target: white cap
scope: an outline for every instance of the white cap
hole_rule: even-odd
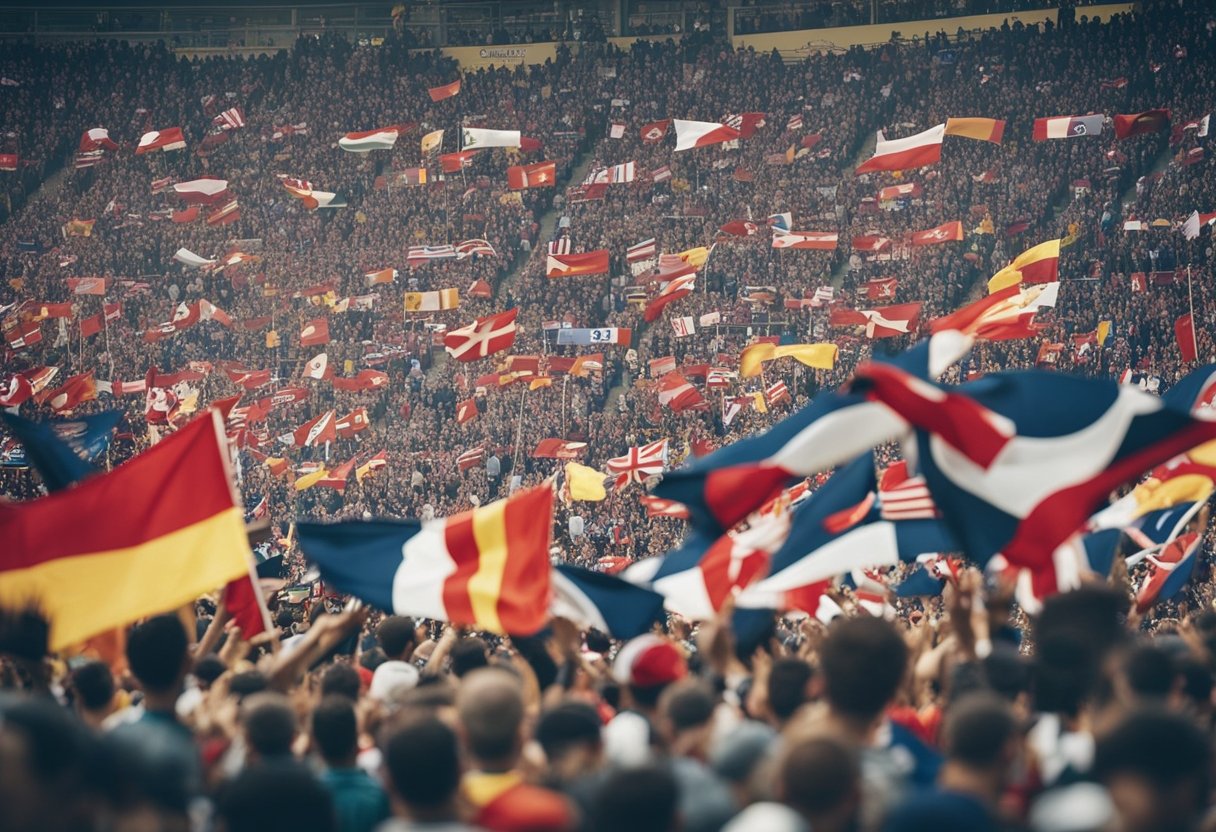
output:
[[[379,665],[374,672],[368,693],[371,698],[380,701],[390,701],[396,695],[412,689],[417,686],[420,676],[419,671],[412,665],[403,661],[391,660]]]

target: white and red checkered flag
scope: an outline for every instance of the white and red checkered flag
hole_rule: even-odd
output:
[[[509,348],[514,342],[517,330],[516,325],[517,308],[478,319],[466,326],[452,331],[444,336],[444,345],[447,352],[458,361],[466,362],[484,358],[492,354]]]
[[[632,482],[642,483],[649,477],[662,473],[666,464],[668,453],[668,439],[663,439],[643,446],[631,448],[625,455],[606,461],[609,472],[616,474],[615,487],[620,488]]]

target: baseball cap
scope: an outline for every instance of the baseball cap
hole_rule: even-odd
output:
[[[371,698],[381,701],[388,701],[398,695],[414,688],[418,683],[420,676],[418,669],[408,663],[397,660],[390,660],[379,665],[373,673],[368,693]]]
[[[669,641],[657,635],[648,633],[627,642],[618,653],[613,666],[613,676],[618,683],[638,687],[652,687],[671,683],[683,678],[687,672],[687,665],[681,652]]]

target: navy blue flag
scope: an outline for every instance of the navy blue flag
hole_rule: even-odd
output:
[[[565,618],[584,628],[595,628],[619,640],[627,640],[646,633],[663,615],[663,597],[656,592],[627,582],[617,577],[563,564],[554,567],[552,578],[553,595],[550,604],[550,611],[554,617]]]
[[[105,411],[72,419],[37,422],[9,413],[0,414],[6,427],[24,447],[27,460],[39,473],[49,491],[61,490],[100,470],[91,463],[109,446],[114,429],[122,415],[121,411]]]

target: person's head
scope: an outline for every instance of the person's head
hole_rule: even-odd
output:
[[[851,828],[860,804],[860,774],[859,763],[853,751],[836,739],[825,736],[811,736],[791,741],[780,756],[774,789],[776,798],[802,815],[814,830],[842,830]]]
[[[687,676],[687,664],[682,653],[668,640],[653,634],[645,634],[630,641],[621,648],[613,663],[613,677],[629,694],[629,704],[643,711],[651,711],[657,706],[660,696],[669,685]]]
[[[217,656],[210,654],[199,658],[195,663],[192,672],[200,690],[209,690],[211,686],[227,669],[223,661]]]
[[[253,758],[267,760],[287,758],[292,755],[292,748],[297,732],[296,714],[286,697],[277,693],[263,692],[248,697],[241,705],[240,720],[249,755]]]
[[[833,712],[842,716],[867,722],[876,720],[895,697],[904,675],[908,658],[908,651],[903,639],[893,625],[880,618],[862,617],[840,620],[830,628],[820,650],[821,669],[823,674],[826,698]]]
[[[668,686],[659,700],[659,727],[672,753],[678,755],[694,754],[697,758],[705,755],[709,739],[709,732],[716,702],[713,692],[700,680],[686,679]]]
[[[173,697],[180,692],[189,666],[189,647],[186,631],[180,619],[171,613],[150,618],[132,628],[127,634],[126,655],[130,671],[149,698]]]
[[[814,670],[808,662],[799,658],[787,657],[779,659],[773,663],[770,673],[768,688],[769,705],[776,722],[780,725],[788,721],[801,706],[812,699],[811,683],[814,677]]]
[[[397,660],[389,660],[378,666],[372,675],[367,694],[372,700],[391,705],[399,704],[403,696],[418,685],[420,677],[418,669],[409,663]]]
[[[344,695],[331,695],[324,698],[312,713],[312,737],[318,752],[327,766],[333,768],[354,766],[358,748],[358,724],[353,701]]]
[[[1140,710],[1129,713],[1109,732],[1096,738],[1093,773],[1108,789],[1121,821],[1120,828],[1130,832],[1181,832],[1195,828],[1207,805],[1212,773],[1211,751],[1203,733],[1194,723],[1184,717],[1159,710]]]
[[[253,765],[244,767],[219,793],[216,808],[220,832],[336,832],[338,826],[330,793],[304,765],[292,762],[269,765]]]
[[[450,652],[451,668],[453,675],[461,679],[471,672],[489,666],[489,648],[486,642],[478,636],[458,640],[452,647]]]
[[[376,629],[376,639],[388,660],[408,661],[416,644],[416,626],[413,619],[402,616],[389,616],[384,619]]]
[[[948,765],[967,773],[969,782],[981,778],[999,792],[1004,787],[1013,765],[1019,757],[1022,749],[1022,734],[1009,702],[992,692],[976,692],[967,695],[952,704],[947,711],[942,731],[942,743]]]
[[[111,711],[116,690],[113,675],[108,665],[100,661],[91,661],[73,670],[71,677],[71,687],[74,694],[76,708],[87,719],[91,717],[103,717]]]
[[[322,696],[336,695],[345,696],[353,702],[358,700],[361,690],[361,679],[357,670],[348,664],[336,663],[327,668],[321,677],[320,691]]]
[[[506,770],[514,767],[522,746],[522,727],[524,715],[524,701],[519,679],[508,670],[497,668],[482,668],[471,673],[463,679],[457,692],[456,707],[463,740],[469,753],[479,767],[488,770]]]
[[[584,702],[569,700],[547,710],[540,717],[535,730],[535,738],[545,753],[549,769],[559,779],[580,775],[598,767],[602,752],[601,721],[594,707]]]
[[[1175,692],[1182,681],[1172,655],[1154,643],[1141,643],[1129,650],[1125,656],[1123,668],[1130,696],[1137,701],[1162,703]]]
[[[386,775],[386,784],[396,814],[418,820],[441,820],[455,814],[454,804],[461,778],[461,768],[458,738],[452,729],[437,717],[423,715],[394,726],[387,731],[380,743]]]
[[[646,766],[616,769],[601,783],[594,796],[591,814],[596,832],[674,832],[679,828],[679,786],[670,769],[664,766]]]

